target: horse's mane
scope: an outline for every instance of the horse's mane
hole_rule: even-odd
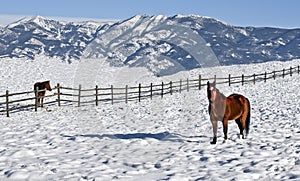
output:
[[[225,99],[226,97],[223,93],[219,91],[220,90],[216,88],[217,92],[221,95],[221,97]]]

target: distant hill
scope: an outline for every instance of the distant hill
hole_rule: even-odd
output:
[[[286,29],[266,27],[239,27],[230,25],[212,18],[205,17],[194,15],[178,15],[170,17],[161,15],[153,16],[141,16],[139,15],[123,21],[112,23],[86,22],[78,23],[67,23],[43,18],[39,16],[31,18],[25,18],[19,21],[0,28],[0,58],[6,57],[15,58],[25,57],[31,59],[35,59],[36,55],[44,55],[59,58],[68,62],[76,61],[81,58],[92,58],[105,59],[115,66],[121,66],[125,65],[146,67],[157,75],[167,75],[175,73],[182,70],[190,70],[195,68],[219,65],[245,64],[272,61],[276,60],[283,61],[300,58],[300,29]]]

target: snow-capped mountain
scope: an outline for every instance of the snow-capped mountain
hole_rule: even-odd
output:
[[[66,23],[48,19],[47,20],[39,16],[31,18],[25,18],[15,23],[10,24],[4,28],[1,28],[0,33],[0,48],[1,46],[0,55],[2,57],[26,57],[32,59],[34,59],[37,54],[44,54],[51,57],[57,57],[69,61],[80,58],[82,53],[85,48],[95,37],[96,32],[108,25],[103,25],[100,23],[93,22],[73,23]]]
[[[221,65],[264,62],[278,60],[282,61],[300,58],[300,29],[286,29],[263,27],[236,27],[211,18],[194,15],[178,15],[170,17],[161,15],[153,16],[142,16],[138,15],[126,20],[110,24],[90,22],[78,23],[67,23],[41,18],[43,17],[26,18],[5,27],[0,27],[0,57],[27,57],[33,60],[37,54],[42,54],[53,57],[57,57],[70,62],[82,57],[89,58],[96,58],[108,60],[113,65],[123,65],[147,67],[151,71],[158,75],[166,75],[175,73],[182,70],[189,70],[194,68]]]

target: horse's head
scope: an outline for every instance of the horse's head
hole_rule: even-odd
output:
[[[46,81],[45,84],[45,89],[50,90],[48,91],[52,91],[52,89],[50,85],[50,81]]]
[[[217,91],[216,84],[215,82],[211,83],[208,81],[207,84],[207,95],[210,103],[213,103],[216,99],[217,95]]]

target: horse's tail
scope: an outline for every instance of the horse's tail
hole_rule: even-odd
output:
[[[251,113],[250,115],[251,111],[250,102],[246,97],[247,102],[248,112],[246,120],[246,135],[248,135],[250,127],[250,121]]]

